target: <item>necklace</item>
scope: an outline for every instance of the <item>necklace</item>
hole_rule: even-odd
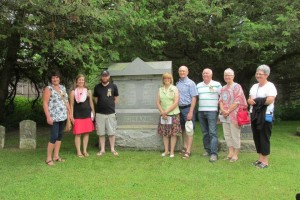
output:
[[[82,95],[84,88],[78,88],[78,91],[79,95]]]

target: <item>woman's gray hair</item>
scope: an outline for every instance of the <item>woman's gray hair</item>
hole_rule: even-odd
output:
[[[230,75],[234,75],[234,71],[230,68],[228,68],[224,71],[224,75],[226,73]]]
[[[262,71],[267,75],[271,74],[270,73],[270,67],[267,65],[262,65],[258,66],[258,68],[256,69],[256,73],[258,71]]]

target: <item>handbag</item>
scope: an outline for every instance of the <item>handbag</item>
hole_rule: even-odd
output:
[[[69,113],[67,103],[65,99],[64,95],[63,95],[60,93],[62,99],[66,107],[68,112],[67,115],[66,126],[65,124],[64,132],[70,132],[72,128],[72,124],[71,120],[69,116]]]
[[[246,125],[251,123],[247,108],[248,107],[243,107],[239,108],[239,109],[237,113],[237,121],[239,126]]]
[[[265,121],[268,122],[273,122],[273,115],[271,114],[266,114],[265,117]]]
[[[69,114],[66,121],[65,129],[64,127],[64,132],[70,132],[72,128],[71,118],[70,120],[69,116]]]

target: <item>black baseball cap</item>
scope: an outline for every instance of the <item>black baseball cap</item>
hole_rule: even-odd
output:
[[[101,72],[101,76],[109,76],[109,72],[106,70],[105,70]]]

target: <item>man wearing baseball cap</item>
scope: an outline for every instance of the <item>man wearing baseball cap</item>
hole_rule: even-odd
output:
[[[114,147],[115,145],[115,136],[117,123],[116,119],[115,106],[118,101],[118,89],[116,85],[110,82],[110,76],[109,71],[105,70],[101,72],[101,76],[100,78],[101,82],[95,86],[94,91],[94,98],[96,105],[96,124],[97,134],[99,137],[100,151],[96,154],[101,157],[105,152],[105,135],[107,134],[109,137],[111,152],[114,156],[118,156],[118,154]]]

